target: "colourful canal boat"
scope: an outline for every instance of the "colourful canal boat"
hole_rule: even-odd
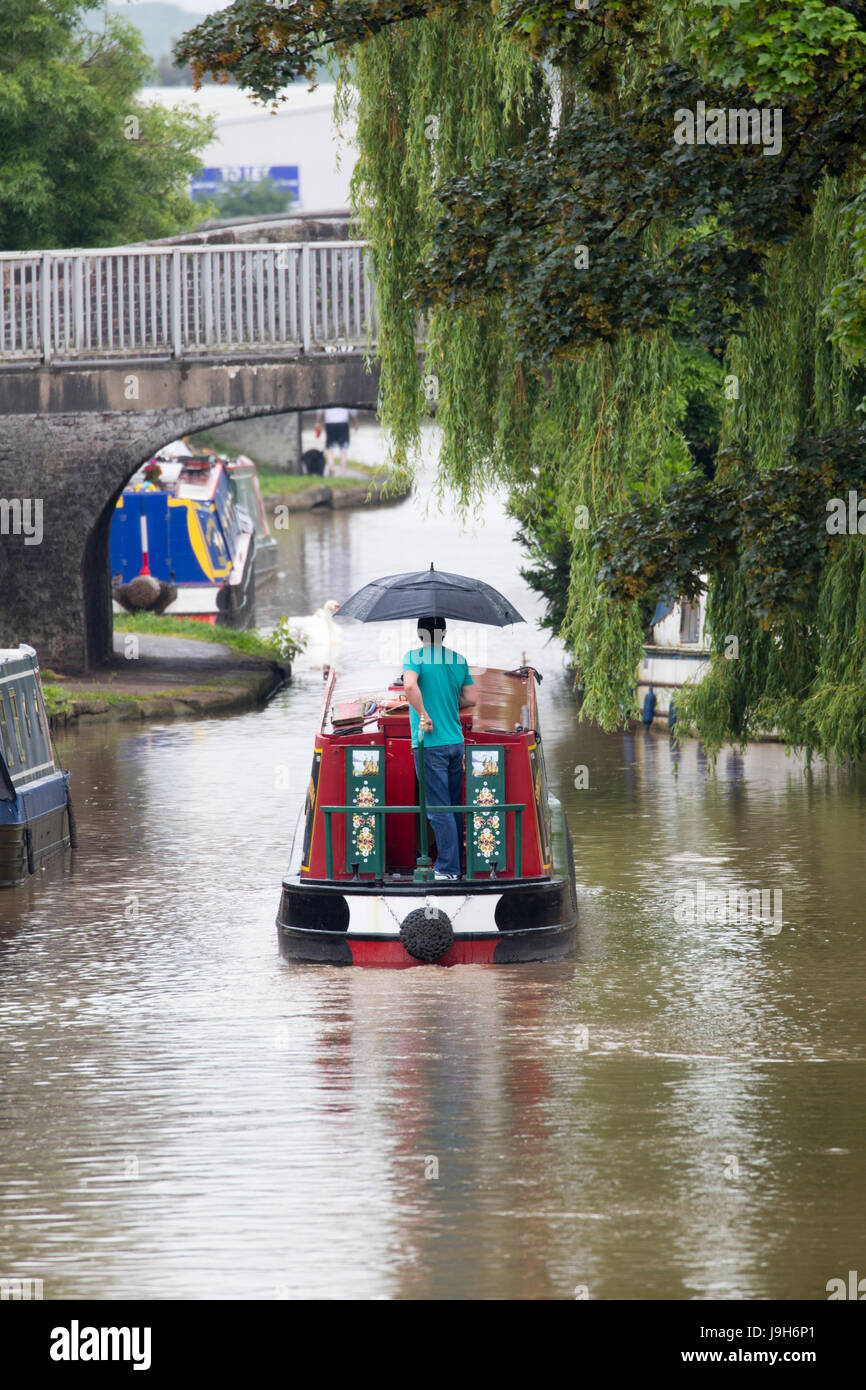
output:
[[[162,613],[239,628],[249,627],[254,620],[255,533],[252,518],[235,503],[224,463],[213,455],[153,459],[135,474],[119,498],[111,528],[111,565],[115,611],[149,609]]]
[[[22,644],[18,649],[0,650],[0,886],[11,886],[27,879],[43,861],[66,848],[73,841],[74,833],[68,787],[68,774],[56,767],[35,650]]]
[[[535,670],[525,666],[516,671],[471,669],[479,702],[461,715],[466,744],[463,804],[431,809],[458,813],[465,827],[465,851],[459,880],[434,880],[423,779],[416,779],[407,704],[392,670],[380,667],[330,676],[318,729],[305,808],[299,819],[277,921],[282,954],[292,960],[390,967],[543,961],[567,956],[575,948],[577,917],[572,844],[562,807],[547,785],[537,711]]]

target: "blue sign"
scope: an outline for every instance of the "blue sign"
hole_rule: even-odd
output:
[[[252,166],[231,166],[202,168],[192,181],[191,190],[194,198],[204,199],[213,194],[224,192],[230,186],[254,184],[268,179],[291,196],[292,202],[300,201],[299,166],[269,166],[257,165]]]

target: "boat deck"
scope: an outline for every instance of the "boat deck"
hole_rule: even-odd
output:
[[[478,704],[464,715],[464,721],[474,732],[509,734],[524,723],[531,727],[535,718],[535,682],[532,673],[508,672],[501,669],[470,667],[477,693]],[[387,714],[381,711],[381,705],[399,694],[391,689],[403,673],[392,666],[372,666],[335,674],[327,691],[320,730],[324,734],[340,736],[342,729],[332,721],[339,706],[361,703],[366,709],[375,706],[370,712],[368,728],[388,726],[390,734],[395,732],[395,725],[404,722],[408,733],[408,713],[402,712]]]

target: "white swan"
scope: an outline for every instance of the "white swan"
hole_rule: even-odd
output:
[[[341,607],[336,600],[330,599],[311,615],[288,617],[287,622],[290,635],[305,644],[301,659],[304,665],[318,667],[335,665],[337,656],[343,640],[343,634],[333,620],[333,614]]]

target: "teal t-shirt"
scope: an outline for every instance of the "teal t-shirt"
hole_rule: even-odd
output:
[[[424,707],[433,722],[433,732],[425,731],[425,747],[433,747],[464,742],[464,737],[458,711],[458,699],[461,688],[474,682],[464,657],[445,646],[432,646],[426,645],[409,651],[404,657],[402,669],[417,672]],[[411,741],[413,749],[418,743],[419,716],[410,706]]]

